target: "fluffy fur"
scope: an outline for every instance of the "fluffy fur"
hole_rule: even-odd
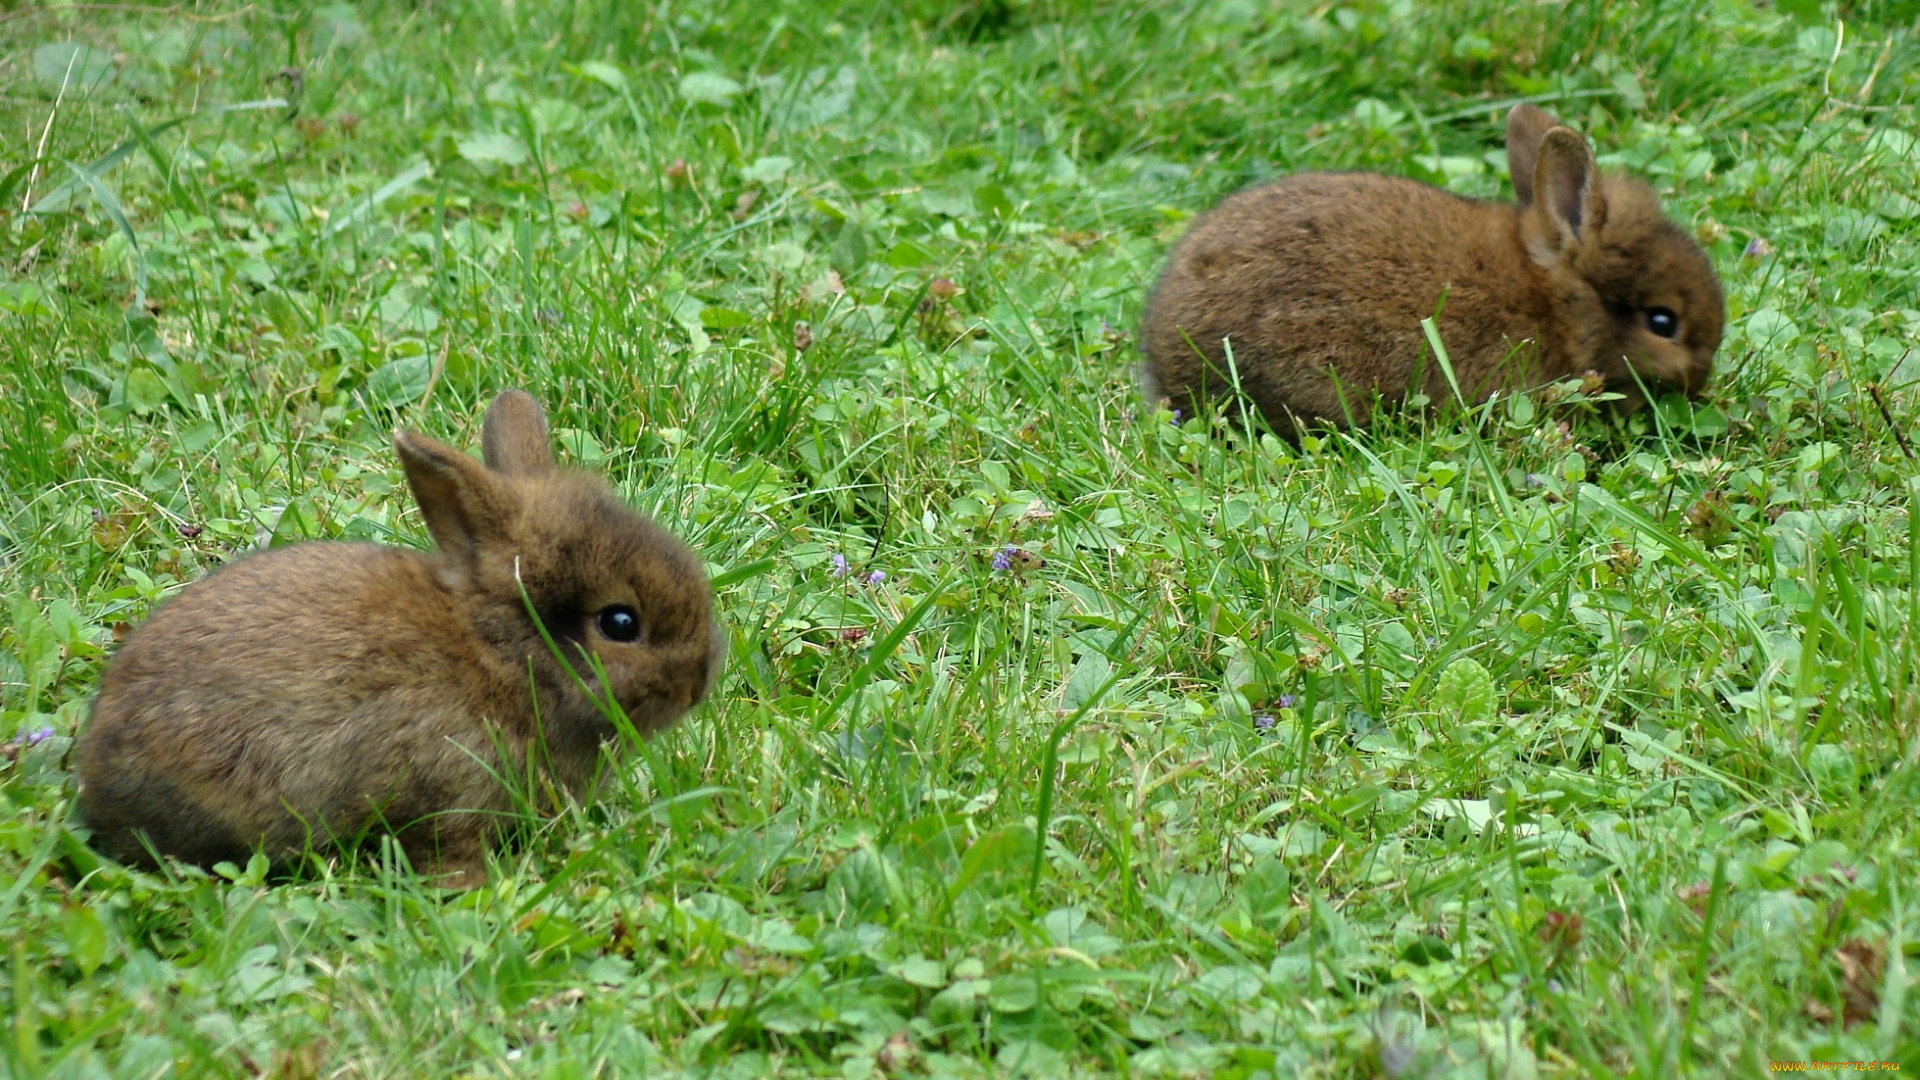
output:
[[[1438,403],[1453,393],[1431,357],[1418,321],[1439,311],[1438,328],[1466,399],[1478,403],[1492,394],[1594,371],[1634,407],[1643,403],[1634,379],[1696,393],[1708,378],[1724,324],[1724,298],[1710,261],[1695,240],[1663,216],[1654,192],[1632,177],[1597,173],[1587,141],[1535,106],[1521,105],[1509,113],[1506,144],[1518,203],[1469,200],[1411,180],[1366,173],[1305,173],[1244,190],[1199,219],[1176,246],[1149,300],[1143,330],[1147,391],[1187,409],[1231,395],[1234,377],[1272,425],[1291,434],[1298,424],[1366,422],[1376,396],[1391,403],[1416,388]],[[1677,317],[1677,334],[1667,339],[1653,330],[1663,309]],[[1221,340],[1232,343],[1232,369]]]
[[[590,687],[596,682],[583,650],[604,665],[608,690],[643,734],[667,726],[708,693],[724,661],[724,642],[702,564],[681,542],[619,501],[599,477],[556,469],[539,405],[524,392],[507,391],[488,410],[483,433],[485,464],[425,436],[401,431],[394,443],[437,549],[431,553],[351,543],[304,543],[244,557],[182,590],[133,633],[108,667],[78,750],[82,812],[102,848],[124,860],[151,865],[149,850],[199,864],[244,859],[257,847],[276,855],[353,842],[368,831],[393,830],[416,867],[447,885],[467,887],[485,880],[485,850],[511,798],[498,775],[523,775],[530,757],[569,792],[585,795],[614,729],[547,648],[520,595],[521,583],[549,632]],[[632,607],[642,628],[636,641],[615,641],[602,631],[598,614],[616,604]]]

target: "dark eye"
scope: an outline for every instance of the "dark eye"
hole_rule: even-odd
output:
[[[1655,307],[1645,310],[1645,320],[1648,330],[1661,338],[1674,339],[1679,331],[1679,317],[1670,309],[1663,307]]]
[[[599,630],[608,639],[617,642],[632,642],[640,638],[641,624],[638,613],[631,607],[624,605],[614,605],[601,610],[597,618]]]

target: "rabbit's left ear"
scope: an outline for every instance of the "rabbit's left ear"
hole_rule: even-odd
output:
[[[484,458],[488,467],[508,476],[534,476],[554,472],[555,464],[544,414],[538,402],[524,391],[514,389],[501,392],[489,407],[483,424],[482,445]]]
[[[1583,137],[1566,127],[1554,127],[1541,140],[1533,172],[1534,211],[1543,218],[1555,249],[1563,252],[1576,245],[1599,223],[1597,219],[1605,211],[1594,190],[1594,161],[1591,149]]]
[[[1510,175],[1517,203],[1523,207],[1530,205],[1534,197],[1535,166],[1542,141],[1547,132],[1561,124],[1553,114],[1534,105],[1523,103],[1511,109],[1506,122],[1506,141]]]
[[[512,491],[492,471],[465,453],[430,438],[404,430],[395,435],[394,444],[429,532],[440,550],[470,566],[483,543],[503,538],[519,505]]]

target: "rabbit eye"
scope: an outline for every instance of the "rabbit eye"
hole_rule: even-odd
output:
[[[1679,330],[1679,317],[1671,309],[1663,307],[1656,307],[1645,310],[1645,321],[1648,329],[1657,336],[1668,339],[1677,337]]]
[[[613,605],[598,612],[597,622],[600,632],[610,640],[623,643],[632,642],[640,638],[641,624],[638,613],[631,607],[624,605]]]

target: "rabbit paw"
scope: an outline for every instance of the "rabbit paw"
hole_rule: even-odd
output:
[[[484,843],[478,835],[465,830],[447,829],[435,833],[425,832],[404,838],[402,842],[409,859],[422,879],[432,887],[459,890],[471,889],[486,884],[488,877]]]

